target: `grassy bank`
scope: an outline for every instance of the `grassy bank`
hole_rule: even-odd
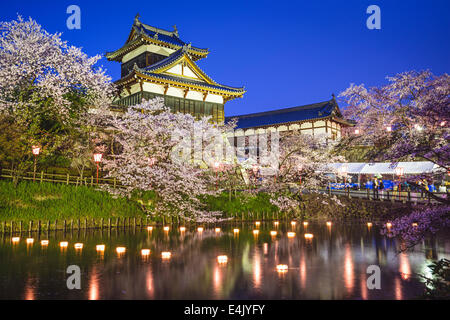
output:
[[[146,214],[137,202],[121,198],[115,199],[106,192],[100,191],[93,187],[46,183],[36,183],[23,181],[14,189],[12,182],[5,180],[0,180],[0,221],[23,221],[26,225],[28,221],[53,221],[93,219],[98,220],[111,218],[113,222],[120,218],[146,218]],[[302,195],[302,199],[294,213],[287,216],[309,219],[330,219],[334,220],[351,219],[384,220],[410,212],[412,207],[399,204],[395,205],[388,202],[382,203],[370,202],[359,199],[340,198],[337,202],[324,195],[311,194]],[[230,198],[227,191],[217,197],[207,197],[203,200],[206,205],[206,209],[210,211],[222,211],[224,217],[235,217],[239,219],[243,216],[245,220],[249,220],[275,217],[286,218],[286,213],[279,213],[277,207],[271,204],[269,195],[264,193],[254,194],[238,193]],[[155,217],[149,221],[163,222],[162,217]]]
[[[123,199],[115,199],[107,193],[85,186],[74,186],[62,184],[23,182],[19,183],[16,189],[11,182],[6,180],[0,180],[0,221],[35,220],[55,220],[91,218],[99,219],[103,218],[122,217],[145,217],[145,215],[136,203]]]

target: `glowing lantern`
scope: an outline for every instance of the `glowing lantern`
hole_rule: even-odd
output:
[[[357,136],[360,132],[360,130],[359,129],[355,129],[354,132]]]
[[[219,264],[226,264],[228,261],[228,257],[225,255],[221,255],[217,257],[217,260]]]
[[[169,231],[169,227],[167,226],[166,226],[162,229],[165,231]]]
[[[68,246],[68,242],[64,241],[61,241],[63,242],[59,242],[61,243],[59,244],[61,248],[67,248]]]
[[[332,223],[331,221],[327,221],[326,224],[327,226],[331,227]]]
[[[313,238],[313,234],[309,233],[307,233],[304,235],[305,239],[312,239]]]
[[[150,255],[150,249],[143,249],[141,250],[141,254],[142,256],[146,256]]]
[[[234,233],[239,233],[239,229],[236,228],[234,229],[233,230]]]
[[[75,249],[82,249],[83,247],[83,243],[75,243],[74,246]]]
[[[255,224],[256,226],[260,226],[260,221],[256,221]]]
[[[418,225],[419,224],[415,222],[413,223],[412,224],[413,227],[417,227]]]
[[[306,222],[303,222],[303,224],[306,228],[308,226],[308,222],[304,221]]]
[[[373,226],[374,225],[370,222],[368,222],[367,225],[369,228]]]
[[[274,221],[274,225],[277,226],[279,225],[279,221]]]
[[[119,254],[119,255],[124,253],[126,252],[126,248],[124,247],[117,247],[116,250],[117,254]]]
[[[147,231],[152,231],[153,229],[153,227],[152,226],[148,226],[147,229]]]
[[[102,252],[105,251],[105,245],[101,244],[100,245],[96,245],[96,251]]]
[[[218,233],[221,231],[221,228],[215,228],[215,232]]]
[[[20,241],[20,237],[13,237],[12,240],[13,243],[18,243]]]
[[[287,235],[288,238],[294,238],[296,234],[294,233],[296,232],[288,232]]]
[[[203,232],[204,228],[202,227],[198,227],[197,230],[199,233]]]
[[[102,153],[95,153],[94,156],[94,161],[96,164],[97,171],[95,172],[97,172],[96,177],[96,181],[98,185],[99,168],[99,165],[102,160]]]
[[[392,227],[392,225],[389,221],[387,224],[386,222],[386,226],[388,229]]]
[[[41,246],[48,246],[49,242],[49,240],[41,240]]]
[[[181,228],[180,226],[180,232],[185,232],[186,228],[187,227],[182,226]]]
[[[296,221],[291,221],[291,225],[294,226],[296,225]]]
[[[34,239],[32,238],[27,238],[26,241],[27,244],[33,244],[34,243]]]
[[[270,231],[270,235],[272,236],[276,236],[277,235],[277,231]]]
[[[40,147],[35,145],[33,145],[32,148],[32,152],[34,156],[38,156],[40,152]]]
[[[171,252],[162,252],[161,255],[162,259],[170,259],[171,257]]]
[[[276,266],[277,271],[281,273],[287,272],[288,270],[288,266],[284,264],[280,264]]]
[[[259,230],[253,230],[253,234],[256,235],[260,234],[259,233]]]
[[[386,129],[387,132],[391,132],[392,131],[392,127],[391,126],[387,126]]]

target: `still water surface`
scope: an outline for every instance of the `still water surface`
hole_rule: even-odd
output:
[[[144,229],[133,229],[105,231],[78,231],[33,235],[34,243],[27,243],[27,235],[22,235],[16,243],[7,235],[0,237],[0,299],[413,299],[421,295],[424,287],[417,273],[429,275],[427,266],[432,260],[450,256],[450,239],[439,237],[425,241],[408,254],[397,254],[397,242],[380,235],[377,226],[370,227],[362,223],[333,223],[330,227],[323,222],[311,222],[306,227],[299,221],[295,226],[281,221],[277,227],[271,222],[263,222],[257,227],[253,224],[229,224],[218,226],[205,226],[204,232],[198,232],[196,227],[187,227],[183,233],[174,225],[168,232],[157,226],[151,232]],[[78,265],[81,269],[81,290],[68,290],[66,284],[67,275],[66,270],[69,265]],[[380,265],[381,271],[381,290],[369,290],[366,285],[368,265]],[[227,255],[227,263],[218,263],[218,256]],[[276,269],[279,264],[287,265],[287,271],[281,272]],[[162,252],[171,252],[170,258],[162,259]],[[60,241],[68,241],[68,248],[61,248]],[[82,249],[74,249],[75,243],[83,243]],[[96,245],[105,245],[104,251],[97,251]],[[124,247],[126,252],[118,253],[116,247]],[[313,233],[313,238],[305,239],[305,233]],[[287,232],[295,232],[295,237],[289,238]],[[149,254],[142,254],[142,249],[150,249]],[[48,245],[42,245],[40,240],[48,240]],[[259,229],[259,234],[254,234],[253,229]],[[278,233],[274,236],[270,234],[272,230]],[[239,227],[238,234],[232,231]]]

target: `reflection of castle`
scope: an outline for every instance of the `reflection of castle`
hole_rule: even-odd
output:
[[[178,31],[174,25],[174,31],[167,31],[141,23],[136,15],[130,34],[124,46],[117,50],[106,54],[108,60],[114,60],[122,63],[121,72],[121,79],[115,82],[120,91],[113,103],[124,106],[128,106],[140,103],[142,99],[148,99],[160,96],[164,98],[165,104],[174,112],[190,113],[198,118],[202,116],[212,116],[214,122],[224,122],[224,104],[228,101],[238,97],[242,97],[245,92],[244,88],[235,88],[219,84],[213,80],[196,65],[195,61],[207,57],[209,50],[198,48],[184,42],[179,38]]]

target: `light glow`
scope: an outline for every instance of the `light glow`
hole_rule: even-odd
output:
[[[327,226],[331,227],[332,226],[332,222],[331,221],[327,221],[326,224]]]
[[[235,233],[239,233],[239,229],[238,228],[234,228],[236,229],[233,229],[234,234]]]
[[[169,231],[170,228],[167,226],[166,226],[162,229],[165,231]]]
[[[75,243],[74,246],[75,249],[82,249],[83,247],[83,243]]]
[[[186,231],[186,227],[182,226],[181,228],[180,226],[180,232],[185,232]]]
[[[162,252],[161,255],[162,259],[170,259],[171,257],[171,252]]]
[[[369,228],[373,226],[374,225],[370,222],[368,222],[367,225]]]
[[[153,227],[152,226],[148,226],[147,229],[147,231],[152,231],[153,229]]]
[[[142,256],[146,256],[150,255],[150,249],[143,249],[141,250],[141,254]]]
[[[48,246],[49,242],[49,240],[41,240],[40,244],[41,242],[41,246]]]
[[[253,234],[256,235],[260,234],[259,233],[259,230],[253,230]]]
[[[103,244],[99,244],[101,245],[96,245],[96,251],[100,251],[101,252],[105,251],[105,245]]]
[[[221,255],[217,257],[217,260],[219,264],[226,264],[228,261],[228,257],[225,255]]]
[[[307,233],[304,235],[305,239],[312,239],[313,238],[313,234],[309,233]]]
[[[13,237],[12,240],[13,243],[16,243],[20,241],[20,237]]]
[[[303,225],[306,227],[307,227],[309,223],[306,221],[302,223],[304,224]]]
[[[33,155],[37,156],[38,154],[39,156],[40,151],[40,147],[38,146],[34,146],[36,145],[32,146],[32,151]]]
[[[203,232],[204,228],[202,227],[198,227],[197,230],[199,233]]]
[[[126,252],[126,248],[124,247],[117,247],[116,250],[117,254],[122,254]]]
[[[270,231],[270,235],[272,236],[276,236],[277,235],[277,231]]]
[[[215,232],[217,233],[221,232],[221,228],[215,228]]]
[[[260,221],[256,221],[255,224],[256,226],[260,226],[261,222],[260,224]]]
[[[282,264],[278,264],[276,267],[277,271],[281,273],[284,273],[288,271],[288,265]]]
[[[66,241],[61,241],[63,242],[59,242],[61,243],[59,244],[61,248],[67,248],[68,246],[68,242]]]
[[[296,233],[294,232],[288,232],[287,235],[288,238],[294,238],[296,235]]]
[[[27,244],[33,244],[34,243],[34,239],[32,238],[27,238],[26,241]]]
[[[95,153],[94,156],[94,162],[96,163],[100,163],[102,160],[102,153]]]
[[[296,221],[291,221],[291,225],[294,226],[296,225]]]

